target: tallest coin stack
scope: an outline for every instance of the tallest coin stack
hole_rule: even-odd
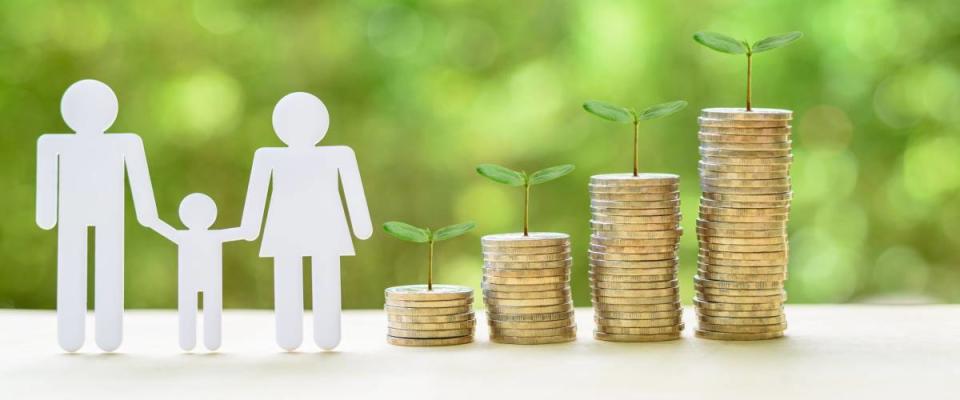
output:
[[[792,158],[790,121],[793,113],[789,110],[712,108],[703,110],[699,122],[701,196],[697,233],[700,245],[697,275],[695,279],[696,296],[694,300],[699,321],[696,335],[703,338],[727,340],[757,340],[781,337],[786,327],[783,305],[786,300],[784,281],[787,276],[788,246],[786,228],[792,194],[789,173]]]

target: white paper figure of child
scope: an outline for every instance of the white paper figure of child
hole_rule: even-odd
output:
[[[192,350],[196,343],[197,325],[198,294],[202,294],[203,304],[203,317],[204,345],[209,350],[217,350],[221,343],[222,290],[222,246],[224,242],[239,240],[243,239],[240,228],[216,229],[209,229],[216,220],[217,210],[215,202],[209,196],[199,193],[194,193],[185,197],[181,202],[179,209],[180,220],[189,229],[177,230],[164,222],[158,220],[157,232],[178,245],[178,298],[179,320],[179,343],[181,348],[186,351]]]
[[[275,132],[286,147],[261,148],[255,152],[241,226],[248,240],[255,240],[264,224],[260,256],[274,258],[275,286],[276,341],[285,350],[294,350],[301,344],[303,333],[303,267],[305,258],[311,258],[314,328],[314,341],[322,349],[333,349],[340,341],[341,294],[340,289],[340,257],[355,254],[340,194],[338,179],[342,185],[353,233],[357,238],[366,239],[372,235],[372,226],[354,152],[347,146],[316,146],[325,135],[329,125],[328,111],[322,101],[309,93],[298,92],[286,95],[275,106],[272,121]],[[266,197],[272,181],[272,193],[268,206]],[[262,223],[265,206],[270,207]]]
[[[81,80],[70,86],[62,96],[61,111],[64,120],[75,133],[42,135],[38,140],[37,169],[36,222],[42,229],[52,229],[58,225],[57,286],[57,319],[59,344],[66,351],[77,351],[84,344],[87,303],[87,254],[88,228],[94,228],[95,242],[95,335],[97,346],[106,351],[116,350],[122,342],[125,174],[128,178],[138,221],[146,227],[158,218],[142,141],[136,134],[104,134],[117,117],[118,101],[113,91],[104,83],[93,80]]]

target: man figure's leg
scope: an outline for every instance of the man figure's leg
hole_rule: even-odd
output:
[[[123,292],[123,275],[124,249],[122,219],[118,224],[102,224],[95,227],[95,305],[96,341],[99,347],[106,351],[112,351],[120,346],[122,339]]]
[[[73,225],[61,222],[58,229],[57,292],[57,305],[58,339],[60,345],[64,350],[72,352],[81,348],[84,342],[87,301],[86,295],[87,267],[87,226]]]

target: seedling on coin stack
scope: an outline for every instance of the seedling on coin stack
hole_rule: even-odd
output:
[[[633,173],[593,175],[590,180],[591,214],[590,278],[596,325],[593,336],[599,340],[625,342],[647,342],[679,339],[683,327],[677,276],[678,262],[677,252],[680,235],[679,178],[676,174],[639,173],[639,125],[641,121],[665,117],[683,109],[687,103],[681,100],[657,105],[639,111],[596,101],[587,101],[582,107],[587,111],[606,120],[633,125],[634,143]]]
[[[756,340],[782,337],[786,327],[783,305],[786,300],[784,288],[788,258],[786,230],[792,193],[789,171],[792,160],[791,143],[791,110],[753,108],[751,96],[752,58],[754,54],[782,47],[802,37],[802,33],[794,32],[770,37],[751,44],[718,33],[699,32],[694,35],[695,41],[709,48],[723,53],[745,55],[747,63],[746,108],[709,108],[701,111],[699,122],[701,196],[697,231],[700,247],[695,285],[697,293],[694,299],[699,321],[696,333],[698,337],[724,340]]]
[[[529,231],[529,210],[531,186],[548,182],[568,174],[575,168],[571,165],[562,165],[544,169],[531,174],[485,163],[476,168],[478,173],[496,182],[516,187],[522,187],[524,191],[524,203],[523,232],[482,236],[484,267],[483,290],[492,342],[513,344],[546,344],[572,341],[577,337],[569,283],[571,264],[569,234]]]
[[[450,285],[433,285],[434,243],[460,236],[474,228],[475,224],[471,222],[443,227],[434,231],[428,228],[421,228],[401,222],[386,222],[382,228],[389,234],[402,240],[428,245],[427,268],[427,284],[392,287],[385,290],[386,303],[385,307],[388,317],[388,343],[406,346],[436,346],[472,343],[475,324],[474,314],[472,310],[473,290],[469,287]]]

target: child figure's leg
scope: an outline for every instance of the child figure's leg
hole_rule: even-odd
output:
[[[179,290],[178,300],[179,318],[179,343],[181,348],[185,351],[190,351],[195,347],[196,339],[196,334],[197,292],[190,287],[186,287],[181,283]]]
[[[326,256],[320,257],[314,256],[312,260],[312,280],[314,331],[314,340],[318,347],[327,350],[333,349],[339,344],[341,337],[341,294],[340,271],[340,260],[338,256]]]
[[[203,292],[203,316],[204,344],[207,349],[212,351],[218,349],[221,344],[221,326],[222,304],[222,294],[219,285]]]

